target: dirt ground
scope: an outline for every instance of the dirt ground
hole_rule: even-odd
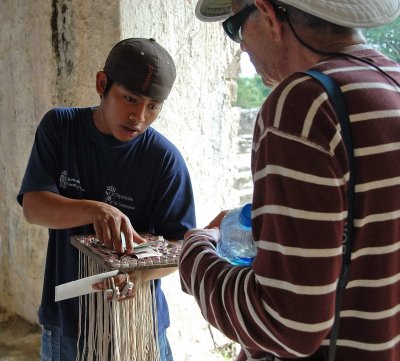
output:
[[[40,345],[40,330],[39,326],[31,324],[17,316],[7,314],[4,310],[0,309],[0,361],[39,361],[40,359],[39,353]]]

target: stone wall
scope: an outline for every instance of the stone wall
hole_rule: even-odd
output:
[[[36,126],[47,109],[60,105],[84,106],[98,103],[95,87],[95,73],[102,68],[104,59],[112,45],[122,38],[134,36],[154,37],[170,51],[176,61],[178,72],[177,82],[155,126],[178,146],[187,161],[193,182],[196,200],[199,226],[203,226],[221,209],[237,205],[239,198],[232,186],[235,172],[236,138],[238,126],[238,112],[230,106],[234,94],[238,67],[237,47],[226,39],[219,24],[207,24],[197,21],[193,14],[196,0],[154,0],[150,1],[128,0],[113,1],[89,0],[2,0],[0,4],[0,85],[0,203],[0,306],[33,322],[37,321],[36,311],[40,300],[47,232],[44,228],[27,224],[15,199],[32,145]]]

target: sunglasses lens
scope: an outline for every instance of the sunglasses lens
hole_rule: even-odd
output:
[[[246,20],[250,13],[257,9],[254,3],[251,5],[246,7],[234,15],[230,17],[222,23],[224,29],[227,35],[234,41],[240,43],[241,41],[241,36],[240,31],[243,24]]]
[[[237,32],[237,29],[235,25],[230,22],[229,21],[226,25],[226,30],[229,35],[232,36]]]
[[[228,20],[223,23],[223,27],[226,33],[233,41],[237,42],[239,41],[238,36],[238,32],[240,28],[240,26],[236,26],[238,25]]]

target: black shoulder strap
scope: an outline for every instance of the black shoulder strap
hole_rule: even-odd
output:
[[[305,73],[320,82],[324,87],[339,119],[341,128],[341,134],[346,146],[349,168],[349,180],[347,192],[347,206],[348,210],[343,237],[343,257],[341,273],[337,287],[334,324],[331,331],[329,354],[328,361],[335,361],[336,344],[338,335],[341,305],[343,293],[347,283],[348,271],[351,259],[353,228],[354,206],[355,181],[354,176],[354,152],[349,118],[342,92],[336,82],[329,76],[316,70],[308,70]]]

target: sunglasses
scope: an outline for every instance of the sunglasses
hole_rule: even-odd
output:
[[[251,5],[247,6],[240,11],[230,17],[223,22],[222,25],[227,35],[235,42],[240,43],[242,40],[241,28],[248,17],[253,11],[257,9],[256,4]]]

